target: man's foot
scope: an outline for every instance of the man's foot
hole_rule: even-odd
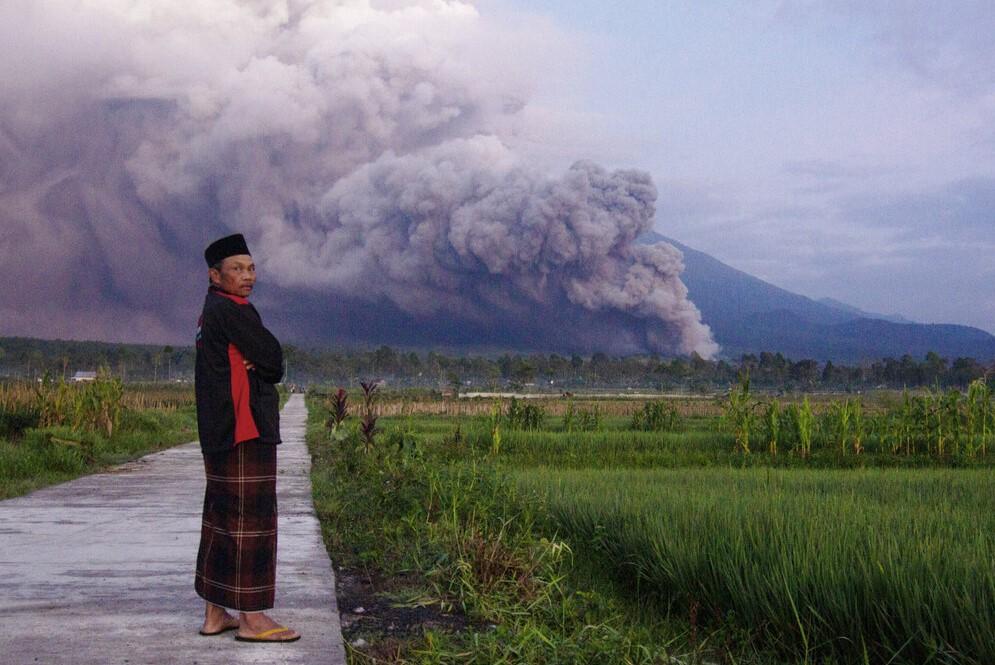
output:
[[[219,606],[208,604],[205,614],[205,620],[202,628],[200,634],[206,636],[217,635],[231,630],[238,629],[240,624],[239,619],[233,616]]]
[[[236,639],[242,641],[289,642],[298,640],[301,636],[295,630],[282,626],[262,612],[249,614],[245,613],[240,613],[240,624]]]

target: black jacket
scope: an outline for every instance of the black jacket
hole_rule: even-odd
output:
[[[202,449],[206,454],[227,450],[242,442],[258,438],[261,442],[280,444],[279,417],[279,397],[275,386],[283,377],[282,349],[277,339],[263,326],[260,316],[247,299],[223,292],[212,286],[208,291],[198,326],[196,342],[195,387],[199,436]],[[246,370],[242,358],[254,364],[256,369]]]

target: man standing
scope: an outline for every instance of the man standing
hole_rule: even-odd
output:
[[[278,383],[283,377],[282,349],[277,339],[263,326],[260,316],[248,300],[255,282],[255,266],[242,234],[236,234],[216,240],[205,250],[210,285],[198,326],[196,342],[195,386],[198,426],[207,479],[201,538],[196,567],[195,590],[207,602],[202,635],[216,635],[237,628],[236,639],[244,641],[287,642],[301,638],[297,632],[278,624],[263,612],[273,607],[277,544],[276,445],[280,443]],[[228,610],[240,612],[237,619]]]

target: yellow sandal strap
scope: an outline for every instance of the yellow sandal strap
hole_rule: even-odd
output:
[[[256,639],[268,637],[279,633],[288,631],[289,629],[285,627],[279,627],[270,629],[254,635],[252,637]]]

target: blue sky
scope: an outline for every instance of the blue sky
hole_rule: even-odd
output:
[[[538,90],[531,103],[555,111],[564,124],[576,123],[578,141],[562,148],[564,160],[573,155],[651,171],[660,191],[656,229],[774,284],[817,298],[829,296],[871,311],[902,314],[917,321],[965,323],[995,332],[995,45],[995,5],[988,2],[752,2],[597,2],[593,0],[483,0],[478,9],[512,21],[539,21],[551,36],[546,71],[537,72]]]

